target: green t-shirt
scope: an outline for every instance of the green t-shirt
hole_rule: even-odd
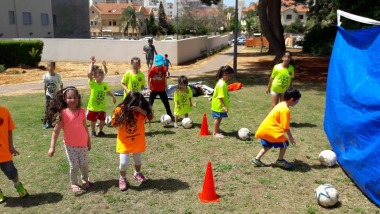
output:
[[[291,65],[290,64],[288,68],[284,68],[283,69],[282,64],[278,64],[274,66],[272,73],[271,78],[273,78],[273,81],[271,86],[271,90],[277,93],[284,93],[289,86],[290,86],[291,80],[292,79],[294,78],[294,67]]]
[[[179,90],[175,90],[174,95],[174,101],[175,105],[174,110],[174,115],[179,116],[179,115],[183,115],[188,113],[191,112],[190,99],[193,95],[191,88],[188,85],[187,88],[188,92],[186,93],[185,91]]]
[[[223,98],[224,103],[227,108],[228,111],[230,107],[229,93],[228,95],[227,83],[222,79],[220,79],[217,83],[214,89],[213,95],[212,99],[211,110],[217,112],[224,112],[222,108],[222,105],[219,99],[219,98]]]
[[[136,92],[141,92],[141,91],[146,84],[145,75],[140,71],[135,74],[133,74],[131,70],[128,70],[124,75],[121,81],[122,83],[126,85],[129,90]],[[123,100],[127,95],[124,89],[124,93]]]
[[[103,82],[100,84],[98,83],[94,80],[89,80],[88,82],[91,90],[90,97],[88,103],[87,109],[91,111],[97,112],[104,111],[105,113],[106,109],[106,95],[110,90],[110,88],[108,84],[104,82]]]

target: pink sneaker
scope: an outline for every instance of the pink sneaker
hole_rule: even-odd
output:
[[[120,177],[119,182],[119,189],[122,191],[124,191],[128,189],[128,186],[129,184],[126,178]]]
[[[146,179],[142,173],[140,172],[136,172],[134,173],[134,177],[138,182],[142,183],[146,181]]]

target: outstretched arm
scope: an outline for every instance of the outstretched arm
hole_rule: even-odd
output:
[[[94,56],[90,57],[91,62],[89,68],[88,74],[88,78],[91,80],[93,80],[94,76],[93,78],[94,71],[93,73],[93,65],[95,64],[96,60]]]
[[[104,70],[105,74],[109,73],[108,72],[108,70],[107,66],[106,61],[102,61],[102,63]]]
[[[49,156],[52,157],[54,156],[56,143],[61,129],[62,127],[62,123],[61,121],[57,121],[56,123],[52,134],[51,143],[48,153]]]
[[[112,97],[113,98],[113,102],[115,105],[116,101],[116,98],[112,92],[110,91],[108,91],[107,94],[108,95]]]
[[[289,128],[286,132],[288,136],[290,142],[294,145],[297,143],[295,141],[290,130]]]
[[[15,156],[20,154],[19,153],[14,147],[13,142],[13,135],[11,130],[8,131],[8,135],[9,149],[11,154]]]

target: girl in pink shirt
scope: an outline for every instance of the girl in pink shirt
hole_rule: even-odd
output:
[[[63,131],[63,141],[70,167],[70,171],[71,187],[74,192],[89,188],[90,184],[88,177],[88,157],[87,152],[91,150],[91,144],[88,130],[86,122],[85,111],[81,106],[81,97],[78,91],[75,87],[71,86],[58,91],[49,106],[48,114],[49,118],[54,118],[53,120],[55,124],[51,140],[51,145],[48,154],[51,158],[55,152],[55,147],[61,128]],[[77,176],[79,169],[81,172],[82,186],[79,185]]]

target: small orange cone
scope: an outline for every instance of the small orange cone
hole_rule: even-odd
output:
[[[214,180],[213,178],[211,162],[208,162],[204,181],[203,188],[201,193],[198,193],[198,196],[201,202],[205,203],[212,202],[219,202],[219,197],[216,193],[214,184]]]
[[[202,122],[201,127],[201,129],[199,135],[201,136],[205,136],[210,135],[209,133],[207,120],[206,113],[204,113]]]

